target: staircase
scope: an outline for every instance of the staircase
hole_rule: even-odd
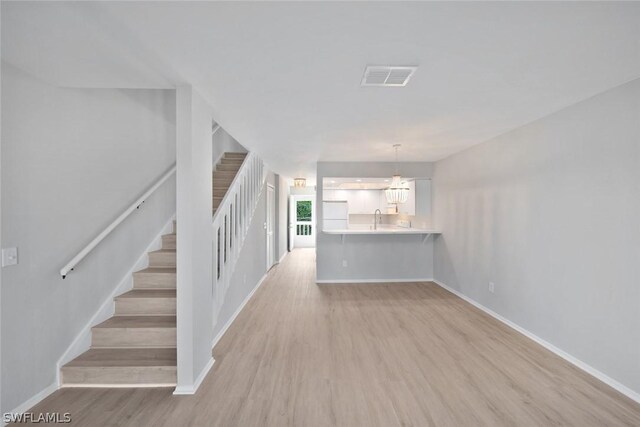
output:
[[[214,262],[212,295],[214,296],[212,309],[215,327],[221,309],[230,286],[232,277],[251,224],[262,192],[266,185],[266,170],[263,161],[254,153],[225,153],[213,173],[213,211],[212,222],[214,233],[213,245],[214,251]]]
[[[213,215],[216,212],[240,168],[246,157],[247,153],[225,152],[223,156],[217,165],[215,170],[213,173]]]
[[[162,249],[148,253],[149,267],[133,274],[133,289],[115,298],[115,312],[114,316],[92,328],[92,344],[90,349],[65,365],[61,369],[61,384],[66,387],[81,386],[144,386],[175,385],[177,380],[176,343],[176,224],[174,220],[174,233],[162,236]]]
[[[114,387],[175,386],[177,381],[176,316],[176,225],[174,220],[173,233],[162,236],[162,249],[148,253],[149,267],[133,274],[133,289],[115,298],[115,312],[113,317],[91,328],[92,340],[90,349],[61,367],[61,385],[65,387]],[[265,180],[263,164],[254,154],[226,152],[213,171],[213,217],[215,257],[214,293],[216,297],[214,310],[216,317],[224,298],[233,268]]]

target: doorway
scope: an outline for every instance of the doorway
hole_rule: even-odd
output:
[[[291,196],[290,201],[290,222],[289,226],[290,236],[292,244],[292,248],[306,248],[315,247],[315,239],[316,235],[315,224],[315,196],[308,195],[306,196]]]
[[[270,184],[267,185],[266,222],[265,226],[266,232],[266,253],[267,271],[275,264],[276,255],[275,254],[275,239],[274,232],[275,224],[274,226],[275,216],[275,188]]]

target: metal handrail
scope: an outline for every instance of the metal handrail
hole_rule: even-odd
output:
[[[76,265],[86,257],[101,241],[133,212],[139,208],[152,193],[157,189],[170,177],[176,172],[176,163],[152,186],[119,216],[76,255],[59,271],[63,279],[67,276],[69,272],[73,271]]]

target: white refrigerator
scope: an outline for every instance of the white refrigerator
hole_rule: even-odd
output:
[[[348,211],[348,203],[346,200],[336,201],[325,201],[323,203],[323,230],[337,230],[348,229],[349,222]]]

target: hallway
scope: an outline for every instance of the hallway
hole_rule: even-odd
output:
[[[345,285],[315,285],[315,249],[296,249],[271,272],[214,350],[215,364],[195,396],[171,396],[172,389],[60,389],[31,411],[70,413],[74,425],[119,425],[320,426],[329,425],[356,426],[436,425],[440,426],[555,425],[640,425],[640,406],[455,296],[432,283]]]

